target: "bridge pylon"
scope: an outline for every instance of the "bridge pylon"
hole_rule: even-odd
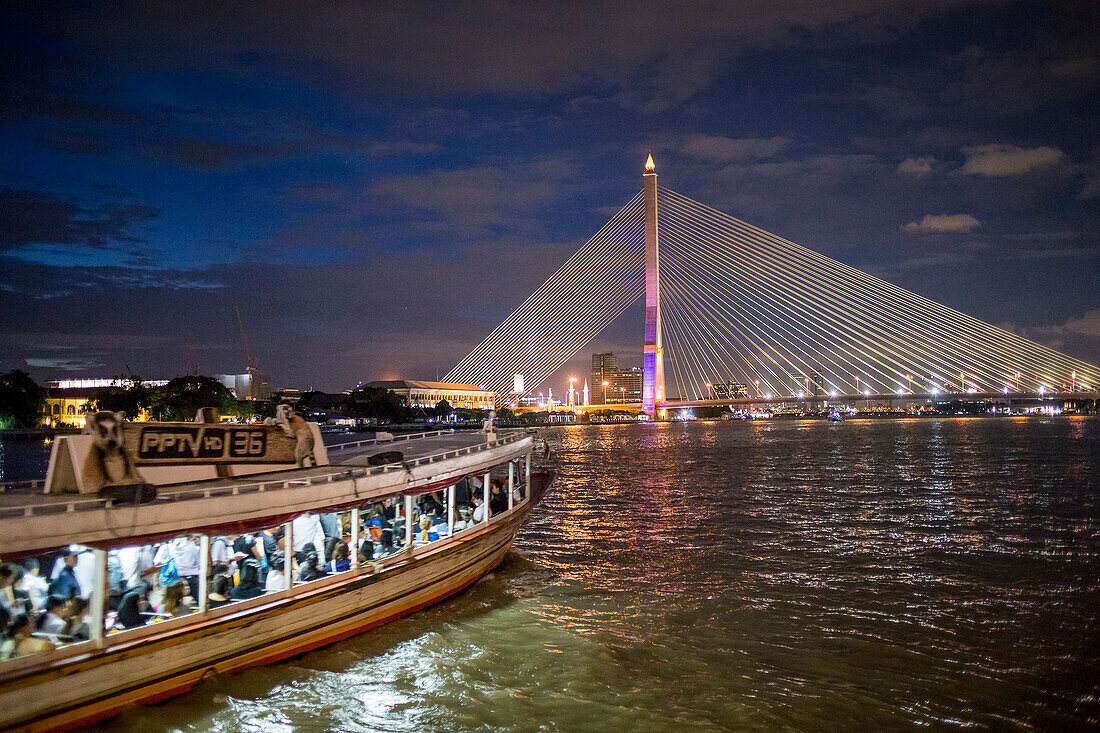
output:
[[[644,171],[645,285],[646,308],[643,359],[642,407],[651,416],[656,415],[657,405],[665,399],[665,387],[661,324],[659,265],[659,245],[657,207],[657,175],[653,158],[649,154]]]

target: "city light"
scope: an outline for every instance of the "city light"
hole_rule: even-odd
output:
[[[834,390],[829,392],[830,397],[834,397],[834,399],[837,395],[836,391]]]
[[[798,393],[798,397],[800,398],[804,398],[805,396],[805,395],[804,391],[799,391]]]

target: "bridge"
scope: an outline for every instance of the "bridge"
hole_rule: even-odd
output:
[[[479,384],[502,395],[509,394],[514,374],[524,374],[529,389],[535,389],[632,305],[644,297],[642,402],[634,407],[655,416],[661,408],[803,402],[957,398],[1094,399],[1100,384],[1100,368],[935,302],[770,233],[658,185],[652,155],[644,168],[642,190],[447,375],[446,381]],[[715,400],[712,384],[735,383],[746,386],[746,395]],[[586,409],[629,407],[618,403]]]

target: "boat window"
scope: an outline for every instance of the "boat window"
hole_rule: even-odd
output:
[[[404,544],[406,525],[404,517],[404,498],[402,494],[394,494],[370,503],[360,509],[359,515],[360,521],[358,559],[361,564],[375,560],[380,560],[400,550]]]
[[[448,536],[447,505],[446,491],[441,490],[422,494],[414,499],[413,527],[414,533],[413,546],[418,547],[435,542]]]
[[[26,557],[0,563],[0,660],[16,659],[92,639],[92,625],[101,622],[92,612],[90,604],[95,574],[95,557],[91,549],[78,545],[71,545],[40,556]]]

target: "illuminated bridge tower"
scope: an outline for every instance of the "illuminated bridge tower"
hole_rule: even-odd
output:
[[[657,175],[651,154],[647,159],[644,175],[645,236],[645,271],[646,313],[643,364],[642,409],[651,416],[656,415],[657,405],[665,399],[665,387],[661,332],[657,203]]]

